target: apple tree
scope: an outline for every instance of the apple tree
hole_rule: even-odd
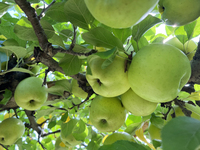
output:
[[[200,150],[200,44],[199,40],[200,36],[200,0],[186,0],[182,2],[171,0],[113,0],[109,1],[101,0],[0,0],[0,114],[0,149],[4,150],[37,150],[117,150],[128,150],[132,149],[141,150]]]

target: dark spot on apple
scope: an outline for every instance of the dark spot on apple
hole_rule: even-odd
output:
[[[34,102],[34,100],[30,100],[29,102],[30,104]]]
[[[1,140],[4,141],[4,137],[2,137]]]
[[[101,123],[106,124],[107,123],[106,119],[101,119],[101,121],[100,119]]]
[[[101,86],[102,83],[101,82],[98,78],[97,80],[98,84]]]

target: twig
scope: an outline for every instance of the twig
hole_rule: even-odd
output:
[[[7,147],[1,144],[0,144],[4,149],[9,150]]]
[[[40,14],[39,16],[38,14],[38,18],[39,20],[43,17],[43,13],[44,13],[57,1],[53,0],[45,9],[45,5],[44,4],[44,8]]]
[[[41,137],[43,137],[47,136],[51,134],[59,133],[61,130],[57,130],[57,131],[46,133],[41,135]]]
[[[42,143],[40,141],[40,137],[42,136],[38,135],[38,142],[44,150],[46,150],[46,149]]]

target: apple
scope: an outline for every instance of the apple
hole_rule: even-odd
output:
[[[160,0],[158,3],[159,12],[161,13],[161,17],[164,22],[168,25],[173,25],[180,26],[185,25],[197,19],[200,15],[200,1],[198,0],[184,0],[180,1],[176,0]]]
[[[156,140],[154,139],[158,140],[161,140],[161,129],[152,124],[150,124],[148,130],[149,135],[151,139],[152,140]]]
[[[24,133],[25,129],[25,127],[22,121],[16,118],[8,118],[4,120],[0,123],[0,143],[4,145],[11,145],[15,143]]]
[[[46,100],[47,100],[48,94],[46,90],[47,88],[44,84],[43,86],[43,82],[40,78],[34,77],[28,77],[20,82],[17,86],[15,90],[14,97],[17,104],[19,106],[25,109],[30,110],[34,110],[39,109]]]
[[[185,42],[184,47],[184,51],[190,61],[192,60],[196,52],[197,46],[197,44],[192,40],[188,40],[190,41]]]
[[[139,50],[133,58],[128,71],[128,79],[132,89],[135,93],[144,99],[155,103],[162,102],[167,102],[172,100],[177,97],[179,93],[183,87],[188,81],[191,75],[191,69],[190,62],[186,55],[182,51],[175,47],[168,44],[149,44]]]
[[[125,73],[125,63],[126,59],[122,57],[118,56],[116,56],[111,64],[105,68],[102,68],[102,64],[107,60],[100,58],[100,57],[96,55],[93,55],[88,57],[88,63],[91,70],[92,75],[88,73],[88,70],[86,73],[86,78],[88,82],[94,91],[96,93],[102,96],[107,97],[113,97],[118,96],[122,94],[127,91],[130,87],[128,80],[128,75],[127,70]]]
[[[179,38],[174,37],[173,38],[165,42],[165,44],[169,44],[174,46],[178,48],[184,52],[187,56],[190,61],[194,58],[193,57],[195,54],[197,48],[197,44],[192,40],[189,40],[183,44],[177,39]]]
[[[72,92],[76,97],[80,97],[81,98],[86,99],[88,95],[88,93],[84,91],[80,86],[79,88],[79,85],[77,81],[78,80],[72,79],[72,84],[71,82],[72,86]]]
[[[157,103],[154,103],[146,100],[137,95],[132,89],[129,89],[128,91],[121,95],[121,99],[122,103],[126,110],[127,110],[131,113],[136,116],[145,116],[149,115],[154,112],[157,106]]]
[[[96,96],[92,101],[89,110],[89,117],[92,124],[95,128],[102,132],[111,132],[117,130],[124,124],[126,117],[126,111],[121,102],[117,97],[113,97],[111,98],[100,96]]]
[[[110,27],[115,28],[127,28],[132,26],[138,23],[144,19],[154,8],[159,0],[109,0],[111,1],[103,0],[85,0],[85,3],[88,9],[95,19],[104,24]]]
[[[183,44],[181,43],[177,37],[174,37],[165,42],[165,44],[169,44],[174,46],[180,49],[181,50],[185,49],[184,48]]]
[[[108,136],[103,143],[105,145],[113,144],[114,143],[119,140],[125,140],[135,142],[134,137],[129,134],[125,132],[115,132],[109,135]]]
[[[40,68],[40,66],[38,65],[36,65],[32,67],[30,71],[34,73],[35,74],[37,74],[39,72]]]
[[[86,125],[81,124],[82,122],[83,124],[83,121],[76,119],[70,119],[68,122],[64,123],[62,123],[61,128],[61,139],[64,144],[69,147],[71,147],[81,144],[83,141],[88,135],[88,129]]]

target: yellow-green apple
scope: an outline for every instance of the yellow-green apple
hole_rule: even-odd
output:
[[[174,46],[180,49],[181,50],[185,49],[184,48],[183,45],[179,40],[177,37],[174,37],[165,42],[165,44],[169,44]]]
[[[91,86],[95,93],[105,97],[113,97],[118,96],[122,94],[127,91],[130,87],[128,80],[128,74],[126,70],[125,72],[125,63],[126,59],[122,57],[118,56],[116,56],[111,64],[105,68],[102,68],[102,64],[104,63],[105,59],[103,59],[96,55],[92,56],[91,55],[88,59],[89,66],[92,74],[86,73],[86,78],[88,82]]]
[[[62,123],[61,128],[61,139],[63,143],[67,146],[72,147],[77,145],[83,142],[86,136],[87,138],[88,134],[88,129],[87,127],[82,120],[75,119],[71,119],[71,120],[65,123]]]
[[[22,121],[16,118],[8,118],[4,120],[0,123],[0,143],[4,145],[11,145],[15,143],[24,133],[25,129],[25,127]]]
[[[177,39],[179,38],[174,37],[173,38],[165,42],[165,44],[169,44],[174,46],[178,48],[184,52],[187,56],[190,61],[192,60],[194,55],[196,51],[195,51],[197,47],[197,45],[193,40],[189,40],[183,44]]]
[[[117,141],[120,140],[125,140],[135,142],[134,137],[129,134],[125,132],[115,132],[109,135],[108,136],[104,141],[103,144],[106,145],[112,144]]]
[[[151,139],[152,140],[156,139],[157,140],[161,140],[161,129],[152,124],[150,124],[148,130],[149,135]]]
[[[35,74],[37,74],[39,72],[40,68],[40,66],[38,65],[36,65],[32,67],[30,71],[31,71]]]
[[[116,97],[109,98],[100,96],[96,96],[91,103],[91,105],[89,111],[89,117],[92,124],[96,128],[100,131],[103,132],[111,132],[117,130],[124,124],[126,116],[126,111],[122,104],[120,100]]]
[[[80,97],[81,98],[86,99],[88,95],[88,93],[84,91],[80,86],[79,88],[79,85],[77,81],[78,80],[72,79],[72,84],[71,82],[72,86],[72,92],[76,97]]]
[[[190,62],[186,55],[182,51],[175,47],[171,45],[167,44],[149,44],[139,50],[133,58],[128,71],[128,79],[132,89],[135,93],[146,100],[153,102],[167,102],[172,100],[177,97],[179,93],[183,87],[188,81],[190,77],[191,73],[191,69]]]
[[[145,116],[149,115],[154,112],[157,106],[157,103],[154,103],[146,100],[137,95],[132,89],[129,89],[128,91],[121,95],[121,99],[122,103],[126,110],[127,110],[133,114],[133,115],[138,116]]]
[[[200,15],[200,1],[198,0],[180,0],[182,1],[174,0],[160,0],[158,3],[159,12],[161,13],[161,17],[164,22],[168,25],[173,25],[180,26],[185,25],[197,19]]]
[[[104,24],[113,28],[127,28],[136,24],[143,20],[154,8],[159,0],[109,0],[111,1],[104,0],[85,0],[86,5],[90,12],[94,17],[95,19]]]
[[[30,77],[21,81],[17,86],[15,90],[14,97],[17,104],[19,106],[25,109],[30,110],[34,110],[39,109],[46,100],[47,100],[48,94],[46,90],[47,87],[45,86],[40,78],[34,77]]]
[[[187,56],[190,61],[192,60],[195,54],[197,48],[197,44],[192,40],[187,40],[189,41],[185,42],[184,47],[184,51],[183,49],[184,52]]]

